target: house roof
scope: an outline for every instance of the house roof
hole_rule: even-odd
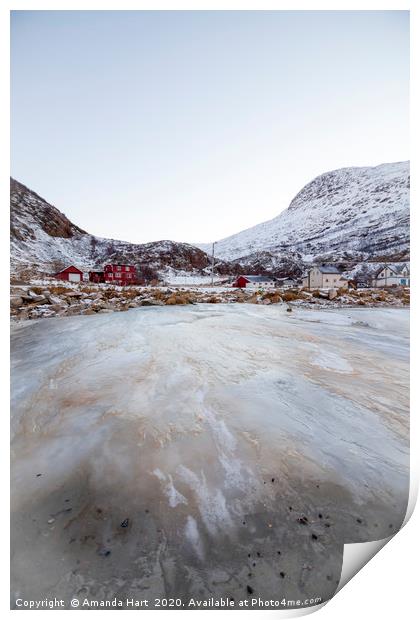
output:
[[[388,264],[386,263],[381,266],[375,273],[376,277],[381,273],[383,269],[388,268],[392,271],[397,275],[401,274],[405,267],[408,271],[409,273],[409,266],[405,263],[400,263]]]
[[[270,276],[254,275],[242,275],[237,277],[243,277],[249,281],[250,282],[264,282],[268,280],[274,280],[274,278]]]
[[[319,271],[324,274],[340,274],[341,272],[336,266],[332,265],[322,265],[318,266]]]
[[[68,266],[60,270],[53,275],[56,275],[67,272],[71,269],[75,270],[79,273],[83,274],[83,271],[73,265],[68,265]]]

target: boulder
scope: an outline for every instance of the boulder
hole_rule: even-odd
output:
[[[18,308],[22,306],[24,302],[22,297],[20,296],[11,296],[10,300],[10,304],[11,308]]]
[[[328,299],[331,300],[332,300],[337,297],[337,291],[333,289],[330,289],[328,292]]]
[[[85,296],[84,295],[82,292],[78,291],[73,291],[66,293],[66,296],[72,298]]]

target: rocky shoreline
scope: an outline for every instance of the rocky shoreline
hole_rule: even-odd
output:
[[[371,289],[327,291],[321,290],[310,291],[303,289],[278,289],[258,291],[217,287],[118,287],[110,285],[76,284],[40,281],[30,284],[12,285],[10,303],[12,320],[27,320],[43,318],[117,312],[149,306],[185,305],[201,303],[247,303],[260,305],[284,304],[289,312],[295,306],[316,308],[359,307],[405,307],[410,305],[410,289],[405,287],[396,287],[385,289]]]

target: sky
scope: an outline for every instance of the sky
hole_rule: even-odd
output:
[[[73,222],[92,234],[140,243],[164,239],[194,243],[215,241],[278,215],[304,186],[322,172],[349,166],[366,166],[409,159],[409,13],[403,11],[14,11],[11,20],[11,175],[63,211]]]

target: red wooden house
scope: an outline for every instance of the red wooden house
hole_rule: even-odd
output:
[[[79,269],[72,265],[60,271],[54,275],[54,277],[61,280],[65,280],[73,282],[83,282],[83,272]]]
[[[104,282],[122,285],[135,284],[137,280],[136,268],[131,265],[113,264],[109,264],[104,266]]]
[[[105,281],[104,275],[104,271],[89,271],[89,281],[95,283],[104,283]]]

